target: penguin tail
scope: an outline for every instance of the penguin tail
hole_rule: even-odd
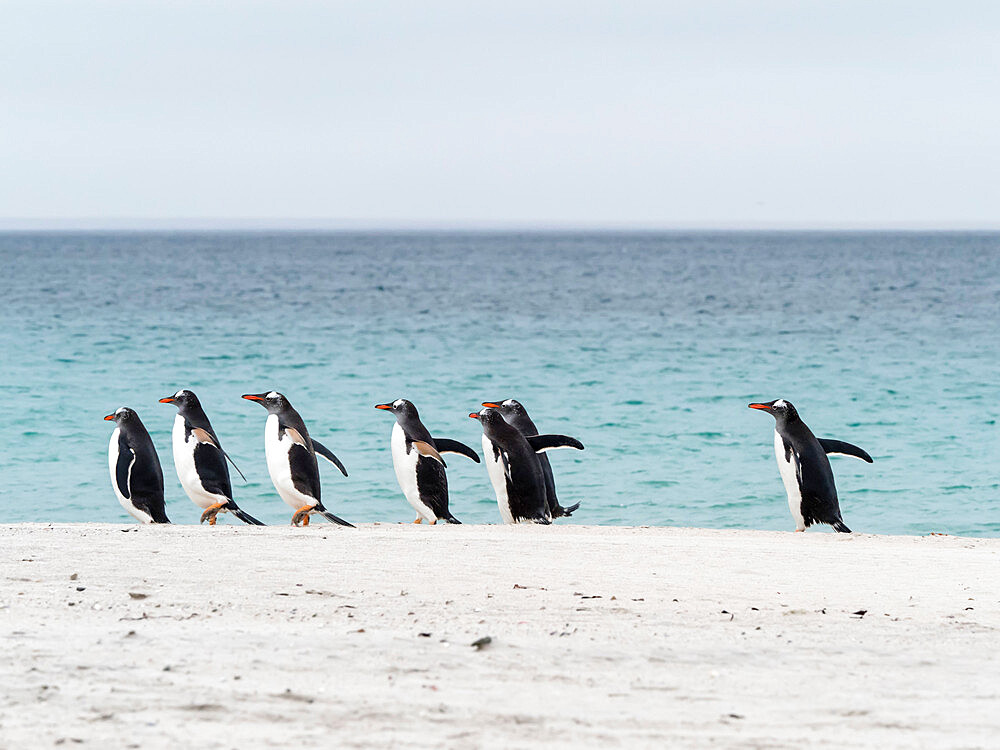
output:
[[[444,519],[448,524],[461,524],[461,521],[456,518],[452,515],[450,515],[450,516]]]
[[[233,504],[231,504],[227,509],[239,520],[248,525],[264,526],[265,524],[252,516]]]
[[[565,507],[560,506],[556,508],[556,512],[553,514],[553,518],[560,517],[570,517],[580,506],[579,502],[571,506]]]
[[[836,532],[843,533],[852,533],[851,529],[844,524],[842,520],[839,519],[830,524]]]
[[[356,528],[354,525],[326,510],[325,508],[321,509],[317,508],[316,512],[317,512],[330,522],[339,525],[352,528]]]

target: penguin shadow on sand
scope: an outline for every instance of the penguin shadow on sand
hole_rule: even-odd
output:
[[[799,532],[816,523],[828,524],[840,533],[852,533],[843,520],[835,482],[828,455],[841,455],[854,457],[869,463],[874,461],[867,452],[855,445],[838,440],[817,438],[802,420],[794,406],[788,400],[778,399],[764,403],[750,403],[749,408],[768,412],[775,418],[774,449],[780,475],[786,491],[789,508],[796,525],[795,531]]]

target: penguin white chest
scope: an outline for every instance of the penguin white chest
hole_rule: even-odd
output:
[[[390,442],[393,464],[398,483],[407,500],[420,516],[430,521],[438,520],[436,514],[421,499],[417,479],[417,464],[420,459],[420,453],[413,447],[407,454],[405,432],[397,422],[393,427]]]
[[[116,427],[113,431],[109,444],[109,468],[112,488],[122,508],[133,517],[144,523],[152,523],[152,516],[136,508],[128,498],[124,495],[119,487],[117,475],[117,468],[119,459],[120,443],[120,428]],[[136,459],[134,453],[130,452],[125,458],[128,463],[128,470],[126,480],[126,486],[131,496],[131,489],[130,489],[132,469]]]
[[[305,506],[313,506],[317,504],[317,499],[303,493],[296,488],[293,481],[289,456],[289,451],[295,444],[287,434],[279,438],[279,423],[278,416],[274,414],[269,414],[265,426],[265,454],[269,473],[276,490],[283,501],[292,508],[297,510]]]
[[[786,453],[784,441],[780,434],[775,429],[774,446],[776,459],[781,477],[785,488],[790,511],[796,523],[796,530],[805,530],[805,524],[801,509],[802,499],[798,476],[798,460],[794,451],[790,449]]]
[[[515,523],[509,500],[506,472],[503,462],[502,453],[498,456],[491,440],[484,434],[482,438],[482,444],[487,471],[496,494],[500,514],[504,524],[511,524]]]
[[[194,435],[186,436],[185,418],[178,414],[175,419],[172,431],[172,450],[176,473],[184,491],[195,504],[204,509],[216,503],[228,501],[226,497],[209,493],[205,490],[200,476],[197,471],[194,454],[198,442]]]

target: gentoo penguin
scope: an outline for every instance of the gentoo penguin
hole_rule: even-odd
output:
[[[226,460],[233,461],[224,450],[197,397],[191,390],[183,389],[171,396],[160,399],[160,403],[176,404],[178,411],[174,421],[172,433],[173,458],[178,478],[184,490],[191,500],[204,511],[200,519],[203,524],[207,519],[210,525],[215,525],[218,513],[228,511],[245,523],[251,525],[265,525],[238,507],[233,498],[230,476]]]
[[[440,519],[456,525],[461,522],[450,513],[445,460],[441,454],[454,453],[466,456],[479,464],[480,459],[473,449],[457,441],[433,437],[421,421],[416,407],[407,399],[398,399],[393,402],[375,405],[376,409],[391,411],[397,419],[391,433],[390,446],[396,477],[405,497],[417,513],[416,525],[427,519],[433,526]]]
[[[572,448],[583,450],[584,446],[573,438],[560,435],[545,435],[525,436],[517,429],[505,421],[500,412],[493,408],[484,408],[479,413],[471,412],[468,417],[480,420],[483,430],[482,442],[487,469],[496,494],[501,517],[508,524],[526,521],[543,524],[550,524],[552,519],[547,503],[544,477],[536,453],[559,448]]]
[[[818,439],[801,419],[793,405],[783,398],[766,403],[751,403],[748,407],[769,412],[776,419],[774,444],[777,463],[787,494],[789,507],[796,524],[795,531],[801,532],[814,523],[830,524],[837,532],[851,533],[842,520],[834,478],[827,454],[849,455],[872,464],[873,459],[861,448],[845,442],[828,439]]]
[[[292,525],[308,525],[310,513],[316,512],[335,524],[354,528],[351,524],[328,511],[321,501],[320,478],[316,455],[321,455],[335,465],[347,477],[347,472],[340,460],[328,449],[317,441],[311,438],[301,417],[282,394],[272,391],[267,393],[242,395],[244,399],[260,403],[268,412],[265,429],[265,450],[268,469],[273,483],[279,495],[295,512],[292,517]]]
[[[161,466],[153,443],[146,429],[135,411],[126,407],[122,407],[103,418],[107,421],[114,421],[116,425],[109,442],[109,467],[112,487],[122,507],[132,516],[143,523],[171,523],[165,514],[163,477]]]
[[[523,405],[513,398],[498,402],[483,402],[481,406],[498,409],[506,421],[517,429],[525,436],[531,436],[540,434]],[[549,459],[542,453],[537,455],[544,477],[548,507],[552,518],[567,517],[580,507],[580,502],[566,508],[559,504],[555,489],[554,478]]]

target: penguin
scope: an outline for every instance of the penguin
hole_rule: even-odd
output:
[[[175,404],[178,409],[172,431],[172,448],[174,463],[178,478],[185,492],[192,501],[203,510],[200,521],[215,525],[219,512],[230,512],[241,521],[249,525],[265,525],[238,507],[234,501],[227,461],[233,462],[224,449],[196,395],[191,390],[181,389],[172,396],[161,398],[160,403]],[[246,481],[238,467],[233,463],[234,467]]]
[[[517,429],[525,436],[531,436],[540,434],[523,405],[513,398],[498,402],[483,402],[482,406],[499,410],[506,421]],[[554,479],[549,458],[542,453],[537,455],[545,480],[547,501],[552,518],[568,517],[581,506],[579,502],[569,507],[560,506],[556,493]]]
[[[316,455],[321,455],[336,466],[346,478],[347,472],[340,460],[327,448],[317,441],[311,438],[301,417],[284,395],[274,391],[264,393],[243,395],[242,398],[259,403],[268,411],[265,429],[265,450],[268,470],[276,490],[281,498],[296,511],[291,518],[292,525],[308,525],[310,513],[317,512],[332,523],[353,528],[351,524],[328,511],[321,501],[320,477]]]
[[[783,398],[766,403],[750,403],[750,408],[769,412],[776,419],[774,444],[777,463],[787,494],[789,507],[796,524],[795,532],[802,532],[814,523],[830,524],[837,532],[852,533],[842,519],[833,473],[827,455],[843,455],[856,457],[868,463],[874,462],[871,456],[861,448],[845,442],[828,439],[818,439],[801,419],[793,405]]]
[[[132,516],[141,522],[169,524],[164,505],[164,488],[162,470],[155,447],[145,427],[134,410],[127,407],[122,407],[103,418],[107,421],[114,421],[116,425],[109,442],[109,467],[112,487],[122,507]]]
[[[457,441],[433,437],[421,421],[416,407],[407,399],[398,399],[390,403],[376,404],[375,409],[391,411],[396,419],[391,436],[390,443],[393,465],[399,485],[408,501],[417,513],[415,524],[419,524],[426,518],[433,526],[439,519],[454,524],[462,523],[450,513],[446,466],[442,453],[453,453],[464,455],[479,464],[479,456],[473,449]]]
[[[479,412],[470,412],[469,417],[480,421],[483,431],[482,442],[487,469],[496,494],[500,513],[504,523],[511,524],[526,521],[541,524],[551,524],[552,517],[547,502],[544,477],[536,454],[559,448],[572,448],[583,450],[584,446],[572,437],[557,435],[541,435],[527,436],[505,421],[498,409],[486,407]]]

